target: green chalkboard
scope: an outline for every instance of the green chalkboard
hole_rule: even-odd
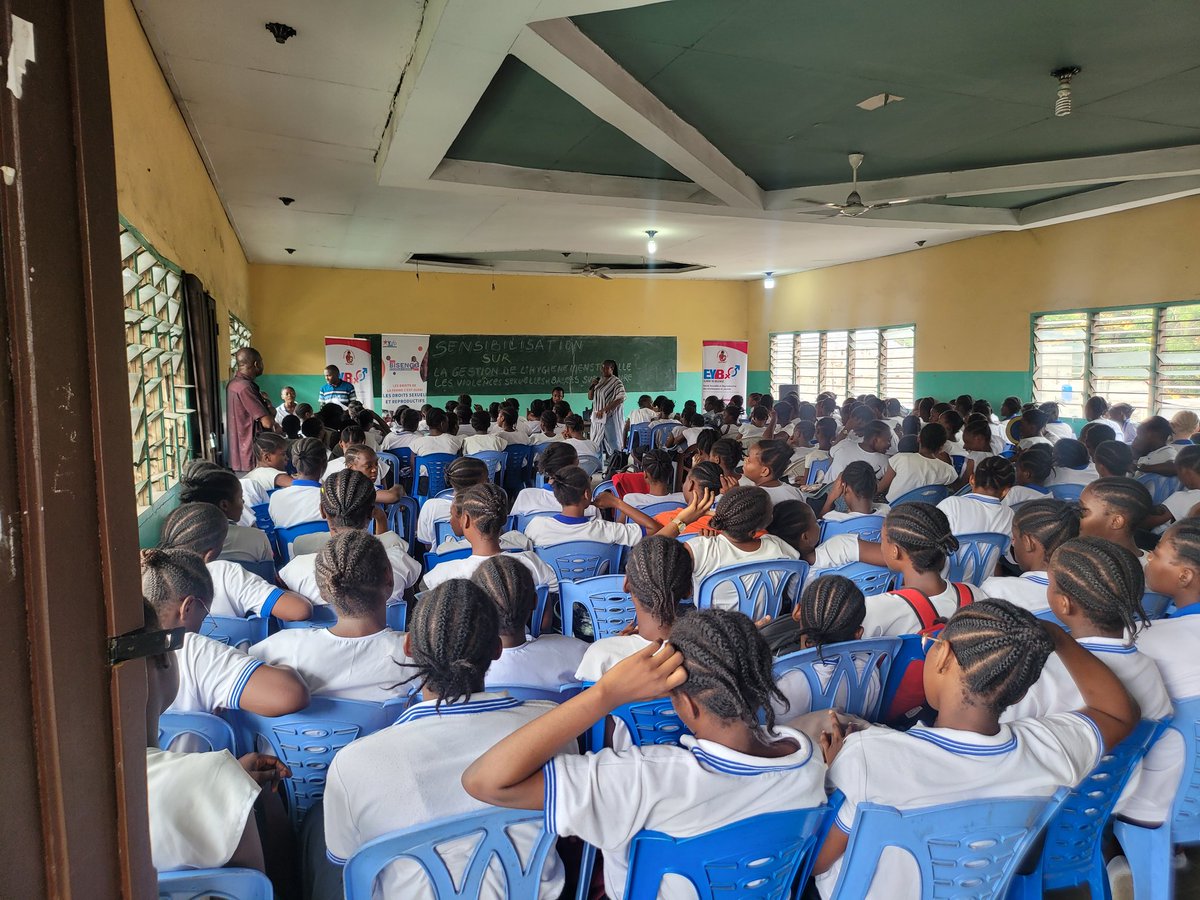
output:
[[[487,395],[505,395],[547,392],[555,385],[562,385],[568,393],[585,392],[599,372],[601,362],[608,357],[617,360],[625,389],[645,392],[672,391],[676,388],[677,342],[675,337],[635,336],[434,335],[430,338],[428,391],[432,395],[454,394],[464,391]]]

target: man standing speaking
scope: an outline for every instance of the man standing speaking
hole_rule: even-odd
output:
[[[330,403],[334,403],[344,408],[356,397],[354,385],[342,378],[339,368],[334,365],[329,365],[324,370],[326,384],[321,387],[318,398],[319,406]]]

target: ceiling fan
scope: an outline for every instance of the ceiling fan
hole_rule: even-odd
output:
[[[604,280],[612,280],[610,275],[606,274],[610,269],[605,266],[594,266],[585,258],[585,266],[575,270],[577,274],[586,277],[598,277]]]
[[[864,160],[864,153],[850,153],[848,158],[852,171],[852,190],[843,203],[823,202],[805,198],[797,198],[797,201],[837,212],[832,214],[847,217],[857,217],[869,212],[911,202],[917,199],[933,199],[931,198],[904,198],[876,204],[864,204],[857,188],[857,177],[859,168]]]

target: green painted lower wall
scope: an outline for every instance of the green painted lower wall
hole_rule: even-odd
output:
[[[1031,389],[1028,371],[997,371],[966,370],[956,371],[916,372],[915,377],[914,394],[919,397],[929,396],[948,401],[964,393],[976,398],[986,398],[997,411],[1005,397],[1014,396],[1024,399],[1030,395]]]
[[[158,543],[163,523],[168,515],[179,506],[179,489],[177,484],[171,488],[156,501],[143,513],[138,517],[139,547],[143,549],[154,548]]]

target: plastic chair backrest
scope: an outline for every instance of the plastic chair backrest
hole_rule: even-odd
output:
[[[1154,503],[1161,504],[1169,497],[1180,489],[1179,478],[1147,473],[1136,476],[1136,480],[1146,486],[1150,492]]]
[[[663,512],[680,510],[685,508],[687,504],[676,501],[662,501],[639,508],[641,512],[652,518]]]
[[[582,607],[591,620],[595,640],[616,635],[636,618],[631,596],[623,590],[624,575],[604,575],[574,582],[568,581],[560,583],[560,595],[562,626],[564,635],[572,636],[574,632],[576,603]]]
[[[436,499],[442,499],[453,500],[456,492],[454,488],[447,487],[437,492],[435,496]]]
[[[373,733],[393,724],[407,705],[407,698],[398,698],[382,704],[313,695],[307,708],[292,714],[276,717],[261,716],[244,710],[224,710],[221,715],[233,726],[240,752],[252,752],[265,744],[268,752],[283,761],[292,771],[291,777],[283,780],[281,789],[292,825],[298,828],[307,810],[323,796],[329,766],[338,751],[356,739]]]
[[[395,631],[401,632],[406,631],[407,619],[407,602],[402,600],[387,605],[386,610],[386,622],[388,627]]]
[[[488,692],[506,692],[510,696],[523,701],[530,700],[539,700],[560,703],[575,696],[583,690],[582,684],[574,683],[563,684],[554,689],[518,684],[489,684],[485,687]]]
[[[504,451],[481,451],[468,456],[483,461],[487,467],[490,481],[503,486],[508,462],[508,452]]]
[[[1056,484],[1049,487],[1049,491],[1052,497],[1059,500],[1066,501],[1078,501],[1085,485],[1064,483],[1065,484]]]
[[[208,638],[233,647],[244,648],[264,640],[268,634],[270,621],[268,617],[255,616],[243,618],[232,616],[216,616],[208,615],[202,623],[199,633]]]
[[[227,750],[236,756],[235,750],[236,746],[234,733],[229,724],[222,719],[212,714],[200,712],[163,712],[159,719],[158,744],[161,749],[169,750],[176,739],[182,736],[193,736],[203,741],[207,746],[207,751],[216,751]]]
[[[582,455],[578,457],[578,464],[589,476],[593,476],[599,472],[601,466],[600,457],[593,455]]]
[[[592,496],[593,500],[603,493],[610,493],[618,497],[618,493],[612,479],[603,482],[593,489]]]
[[[530,466],[534,449],[531,445],[526,444],[510,443],[504,451],[507,459],[504,474],[504,482],[503,486],[511,496],[515,496],[519,490],[532,484],[533,474]]]
[[[159,900],[228,900],[273,900],[274,895],[272,884],[265,874],[257,870],[241,868],[214,868],[185,870],[159,873],[157,893]]]
[[[294,621],[278,620],[278,626],[280,630],[316,628],[329,628],[336,624],[338,619],[337,613],[333,606],[314,604],[311,616],[307,619]]]
[[[415,546],[415,538],[416,524],[419,513],[419,507],[417,502],[413,497],[405,496],[386,507],[386,512],[389,529],[402,536],[408,544],[411,553]]]
[[[621,564],[625,547],[593,541],[573,541],[544,547],[535,547],[533,552],[553,569],[560,583],[570,581],[576,581],[602,575],[615,574],[621,571]]]
[[[997,533],[971,533],[956,536],[959,542],[959,549],[950,557],[948,581],[963,582],[978,586],[995,572],[998,561],[1008,548],[1012,538],[1008,535]]]
[[[279,527],[275,530],[278,554],[282,563],[286,564],[292,557],[292,544],[299,536],[329,531],[329,526],[327,521],[323,519],[318,521],[304,523],[289,527]]]
[[[809,464],[807,473],[806,484],[815,484],[822,480],[825,474],[832,465],[832,459],[815,460]]]
[[[679,838],[652,831],[642,831],[634,837],[629,853],[629,870],[624,896],[632,898],[656,897],[664,875],[673,874],[688,879],[700,900],[719,898],[759,898],[773,900],[791,897],[793,883],[804,884],[815,856],[815,849],[831,811],[827,804],[815,808],[769,813],[734,822],[700,835]]]
[[[737,609],[756,621],[764,616],[778,617],[786,589],[792,584],[792,595],[798,596],[808,573],[809,564],[801,560],[782,559],[744,563],[719,569],[701,579],[697,592],[696,606],[699,610],[713,606],[713,595],[719,586],[730,584],[736,592]]]
[[[550,516],[557,515],[557,512],[550,510],[543,510],[519,514],[515,516],[514,530],[523,534],[530,521],[541,516]]]
[[[891,571],[886,568],[865,563],[851,563],[839,567],[822,570],[820,575],[840,575],[853,581],[866,597],[884,593],[895,589],[901,583],[902,577],[901,573]]]
[[[882,688],[888,677],[892,662],[901,645],[901,638],[890,637],[841,643],[834,645],[803,650],[777,658],[772,667],[776,682],[786,673],[795,670],[802,671],[807,680],[811,698],[811,710],[838,709],[873,722],[877,721],[882,699]],[[814,665],[821,662],[833,663],[835,668],[824,684]],[[870,698],[872,683],[876,685],[875,696]],[[864,657],[861,673],[857,660]]]
[[[644,422],[631,425],[630,430],[628,444],[626,450],[631,453],[636,449],[643,451],[650,448],[650,422]]]
[[[955,492],[954,496],[965,496],[972,492],[972,486],[968,480],[968,483],[963,485],[959,490]]]
[[[920,874],[919,894],[913,885],[906,890],[909,896],[931,900],[936,897],[1003,900],[1016,870],[1043,829],[1067,797],[1068,789],[1063,787],[1050,797],[988,798],[902,811],[873,803],[859,803],[833,895],[840,897],[866,897],[884,847],[897,847],[908,852],[915,860]]]
[[[674,421],[668,421],[664,422],[659,422],[649,423],[649,443],[651,447],[658,448],[663,446],[668,438],[675,429],[679,427],[679,423]]]
[[[445,541],[457,538],[453,533],[450,521],[447,519],[433,522],[434,532],[434,548],[440,547]]]
[[[547,602],[549,593],[549,587],[545,584],[535,585],[536,602],[530,625],[530,634],[535,638],[540,636]],[[507,552],[521,552],[519,551],[504,551]]]
[[[457,457],[453,454],[443,454],[418,455],[413,458],[413,490],[411,494],[421,503],[446,489],[445,469]]]
[[[426,572],[431,571],[440,563],[452,560],[464,559],[470,556],[472,551],[470,545],[456,549],[449,550],[439,553],[431,551],[426,553],[424,559]]]
[[[427,886],[432,888],[431,896],[444,900],[485,896],[484,879],[494,859],[499,864],[506,887],[502,896],[514,898],[539,896],[541,878],[547,855],[556,837],[544,831],[544,813],[525,810],[489,808],[481,811],[445,819],[379,837],[365,844],[347,861],[343,874],[345,900],[372,900],[376,881],[381,871],[397,859],[409,859],[419,864],[428,880]],[[453,841],[473,837],[478,838],[465,869],[457,878],[449,870],[438,848]],[[522,854],[513,843],[512,829],[520,824],[539,831],[533,851]]]
[[[274,585],[276,580],[276,568],[273,560],[258,560],[254,561],[236,560],[234,562],[250,572]]]
[[[624,705],[613,710],[611,716],[624,724],[634,746],[664,745],[679,745],[680,737],[691,733],[676,714],[669,698],[659,699]],[[597,750],[603,746],[605,723],[603,719],[592,728],[590,749]]]
[[[890,502],[890,506],[893,508],[904,503],[913,502],[931,503],[935,505],[949,495],[948,487],[944,485],[927,485],[911,490],[895,500]]]
[[[401,479],[401,473],[404,466],[400,457],[396,452],[379,450],[376,455],[380,461],[386,461],[389,466],[387,475],[384,479],[385,486],[392,487]],[[409,460],[411,462],[411,450],[408,450]]]
[[[856,534],[863,540],[875,542],[879,541],[883,525],[884,517],[880,515],[864,515],[842,520],[826,521],[822,519],[821,526],[820,541],[824,541],[831,537],[843,534]]]

